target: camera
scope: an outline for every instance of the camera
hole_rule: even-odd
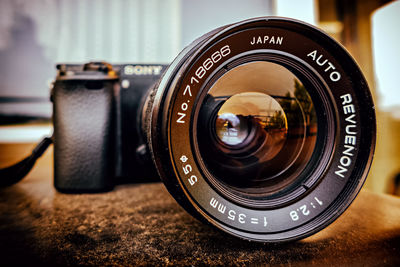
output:
[[[55,80],[52,92],[54,133],[54,184],[58,191],[73,193],[109,191],[117,183],[154,181],[157,174],[151,160],[141,129],[141,110],[149,90],[158,80],[165,69],[167,65],[146,64],[128,64],[114,65],[104,62],[91,62],[83,65],[75,64],[57,64],[58,74]]]
[[[261,17],[247,20],[218,28],[197,39],[183,50],[169,66],[154,65],[91,63],[83,65],[58,65],[58,74],[53,90],[54,112],[54,142],[55,186],[61,192],[105,191],[122,180],[141,181],[158,175],[148,172],[155,169],[171,195],[193,216],[230,234],[248,240],[263,242],[280,242],[300,239],[317,232],[333,222],[353,201],[366,179],[372,160],[375,144],[376,127],[373,101],[367,83],[355,61],[341,45],[315,27],[296,20],[274,17]]]

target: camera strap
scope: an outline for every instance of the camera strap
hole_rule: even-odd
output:
[[[4,187],[12,185],[18,182],[24,178],[30,171],[33,167],[37,159],[42,156],[49,146],[49,145],[53,143],[53,137],[45,137],[32,151],[31,155],[28,156],[19,162],[13,165],[0,170],[0,187]]]

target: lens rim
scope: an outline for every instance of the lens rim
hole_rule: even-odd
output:
[[[152,95],[152,104],[148,110],[147,134],[150,150],[159,173],[167,188],[177,201],[196,218],[212,224],[218,228],[235,236],[248,240],[263,242],[283,242],[303,238],[317,232],[331,223],[349,206],[361,188],[371,165],[375,145],[376,129],[374,107],[371,94],[365,79],[356,63],[342,46],[325,34],[313,26],[291,19],[286,19],[274,17],[262,17],[248,20],[216,29],[195,41],[180,54],[171,65],[160,82],[157,90]],[[332,196],[331,202],[323,202],[323,208],[315,210],[318,214],[305,220],[303,215],[298,221],[294,222],[284,220],[278,221],[283,230],[279,231],[258,231],[262,225],[239,224],[236,217],[235,225],[229,224],[218,214],[219,210],[210,208],[210,198],[203,204],[198,204],[205,199],[194,199],[185,176],[179,164],[179,158],[174,155],[177,149],[185,147],[191,149],[185,141],[189,134],[189,130],[178,133],[174,130],[177,114],[177,109],[182,103],[180,98],[186,84],[186,78],[193,73],[193,68],[198,66],[199,60],[204,60],[210,48],[236,34],[242,34],[246,31],[263,34],[270,33],[285,32],[285,43],[279,50],[296,48],[296,54],[310,52],[311,45],[326,56],[329,60],[342,75],[340,85],[329,81],[329,74],[316,66],[316,70],[327,83],[334,97],[335,103],[340,109],[340,120],[339,137],[335,142],[335,155],[329,168],[329,179],[325,179],[311,192],[303,199],[308,201],[319,190]],[[342,154],[346,127],[340,97],[350,93],[357,113],[356,119],[358,132],[356,133],[357,147],[356,153],[343,179],[340,179],[332,174],[339,161]],[[283,213],[288,217],[288,209],[282,209],[274,212],[277,221]],[[273,228],[277,226],[274,220],[270,220],[267,226]],[[209,193],[198,188],[197,191],[205,194]],[[248,220],[252,214],[252,210],[248,210]],[[256,50],[259,45],[248,50]],[[307,62],[314,63],[308,57]],[[192,90],[194,96],[198,90]],[[263,213],[270,214],[268,210]],[[217,199],[223,201],[222,197]]]

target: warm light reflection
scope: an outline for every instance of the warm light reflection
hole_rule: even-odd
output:
[[[256,128],[255,123],[259,124],[260,127],[270,133],[274,129],[278,130],[282,133],[287,133],[287,120],[284,111],[279,103],[269,95],[255,92],[247,92],[235,95],[229,98],[222,106],[218,112],[218,116],[216,122],[217,135],[223,142],[229,145],[236,145],[245,141],[245,140],[251,132],[252,128]],[[280,139],[284,140],[285,134],[280,134]]]

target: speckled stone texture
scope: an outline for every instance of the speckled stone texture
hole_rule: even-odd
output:
[[[51,157],[47,155],[39,163],[38,167],[22,182],[9,188],[0,189],[0,265],[50,266],[67,265],[113,265],[126,266],[149,265],[264,265],[327,266],[400,266],[400,199],[394,197],[362,191],[351,207],[334,223],[319,233],[302,241],[285,244],[272,244],[266,245],[246,242],[227,235],[194,219],[181,208],[169,194],[161,183],[123,185],[108,193],[94,194],[69,195],[56,192],[52,185]]]

